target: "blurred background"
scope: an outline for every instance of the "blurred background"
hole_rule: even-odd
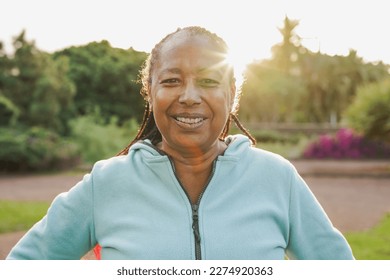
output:
[[[336,226],[345,233],[359,259],[390,259],[390,147],[390,41],[387,36],[390,19],[386,13],[385,1],[376,0],[366,1],[252,1],[248,0],[232,1],[119,1],[44,1],[2,0],[0,22],[0,257],[3,258],[22,233],[44,214],[52,198],[61,191],[66,191],[87,172],[95,161],[115,155],[135,136],[144,111],[144,102],[140,94],[139,69],[156,42],[178,27],[200,25],[222,36],[231,47],[231,57],[242,93],[238,116],[258,142],[258,147],[278,153],[292,161],[307,181]],[[234,127],[232,133],[240,132]]]

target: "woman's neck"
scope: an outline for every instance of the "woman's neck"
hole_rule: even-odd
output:
[[[162,143],[157,147],[169,155],[172,160],[175,167],[175,172],[177,177],[189,196],[192,203],[196,203],[200,195],[206,186],[212,171],[214,160],[226,150],[227,146],[223,141],[218,141],[206,151],[200,151],[200,149],[185,149],[184,151],[175,149],[175,150],[169,148],[171,147]]]
[[[202,149],[199,147],[187,147],[181,148],[175,147],[171,147],[168,143],[162,142],[157,145],[158,148],[168,155],[169,155],[175,164],[175,166],[178,165],[187,166],[191,168],[200,169],[203,167],[212,165],[213,161],[226,150],[227,146],[225,142],[217,140],[214,144],[207,149]]]

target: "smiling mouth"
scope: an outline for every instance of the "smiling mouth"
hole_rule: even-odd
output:
[[[185,117],[181,116],[176,116],[174,118],[179,126],[185,129],[195,129],[203,125],[203,124],[206,119],[206,118],[201,117],[197,116],[190,117],[186,116]]]
[[[193,118],[185,117],[176,117],[175,119],[178,121],[182,123],[191,125],[192,124],[196,124],[200,123],[205,119],[203,118],[197,117]]]

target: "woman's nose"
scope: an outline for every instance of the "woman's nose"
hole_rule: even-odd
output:
[[[183,89],[182,93],[181,93],[179,98],[179,102],[184,104],[188,106],[190,106],[201,103],[201,98],[200,94],[201,94],[200,90],[196,85],[195,83],[188,83]]]

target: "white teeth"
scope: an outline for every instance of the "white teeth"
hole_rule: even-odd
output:
[[[193,124],[198,123],[204,120],[202,119],[204,118],[189,118],[181,117],[177,117],[176,119],[181,122],[189,124]]]

